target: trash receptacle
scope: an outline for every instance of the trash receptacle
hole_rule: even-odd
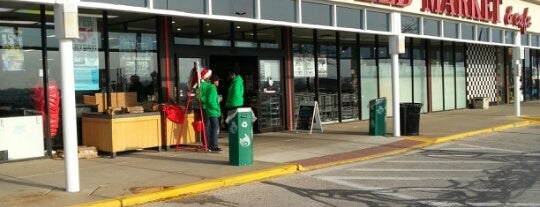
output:
[[[400,123],[401,129],[400,131],[402,135],[419,135],[419,128],[420,112],[423,105],[422,103],[400,103]]]
[[[386,99],[387,98],[383,97],[378,99],[374,99],[369,102],[370,115],[369,130],[369,135],[380,136],[385,136],[386,134]]]
[[[229,162],[231,165],[242,166],[251,165],[253,162],[253,129],[252,124],[256,119],[251,109],[247,107],[245,108],[238,108],[235,113],[230,114],[226,119],[226,123],[228,123],[229,153]]]

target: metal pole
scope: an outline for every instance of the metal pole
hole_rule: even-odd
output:
[[[400,100],[399,61],[399,53],[403,53],[405,49],[404,42],[404,37],[400,36],[401,32],[401,18],[400,13],[396,12],[391,13],[392,23],[392,31],[394,35],[389,37],[389,46],[391,57],[392,81],[392,99],[393,133],[394,137],[400,137],[401,126],[400,125],[400,108],[399,104]]]
[[[517,117],[521,116],[520,108],[521,96],[520,88],[521,64],[522,59],[524,59],[524,51],[523,47],[519,46],[521,45],[521,35],[519,31],[515,31],[514,34],[514,38],[515,40],[513,49],[512,54],[512,67],[514,67],[513,71],[514,79],[514,102],[515,114]]]
[[[77,0],[69,0],[55,5],[55,24],[56,36],[59,40],[59,45],[61,68],[61,80],[62,86],[61,95],[63,131],[64,155],[66,179],[66,192],[80,192],[79,175],[78,148],[77,143],[76,107],[75,94],[74,74],[73,59],[73,32],[78,36],[77,6]]]
[[[399,105],[400,99],[400,91],[399,84],[400,86],[399,75],[399,54],[397,49],[399,42],[399,36],[390,36],[390,43],[395,49],[391,53],[391,58],[392,66],[391,64],[392,72],[392,103],[393,115],[392,113],[393,119],[393,133],[394,137],[401,137],[400,130],[400,109]]]
[[[520,103],[521,99],[520,88],[520,79],[519,72],[515,72],[514,75],[514,102],[515,114],[517,117],[521,116],[520,113]],[[520,64],[514,64],[515,70],[515,71],[520,70]]]

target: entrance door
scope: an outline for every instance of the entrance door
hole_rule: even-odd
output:
[[[181,58],[178,58],[177,61],[178,61],[177,66],[178,64],[177,86],[175,89],[175,100],[176,100],[180,103],[185,103],[187,100],[187,96],[189,92],[190,88],[188,86],[189,76],[194,66],[194,62],[198,64],[200,70],[205,67],[205,63],[203,58],[197,57],[185,57]]]
[[[260,102],[259,107],[259,114],[258,118],[260,130],[270,131],[283,130],[282,123],[282,116],[283,112],[282,97],[281,66],[281,61],[274,59],[261,59],[259,62],[259,98]]]

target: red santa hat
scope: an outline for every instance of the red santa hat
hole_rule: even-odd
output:
[[[212,74],[212,70],[208,69],[203,69],[201,73],[201,79],[206,80],[204,79],[208,79],[210,78]]]

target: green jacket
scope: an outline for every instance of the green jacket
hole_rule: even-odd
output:
[[[226,107],[229,108],[241,107],[244,103],[244,97],[243,99],[244,90],[243,79],[239,76],[241,75],[236,75],[236,76],[232,81],[230,86],[229,86],[227,98]]]
[[[219,96],[217,92],[217,89],[215,85],[209,85],[208,89],[207,87],[206,102],[205,100],[206,106],[205,113],[206,113],[208,117],[220,117],[221,113],[219,101]]]
[[[207,105],[206,101],[207,99],[206,97],[208,93],[208,89],[212,86],[214,86],[210,83],[205,81],[202,81],[201,80],[199,89],[196,89],[198,94],[196,98],[198,100],[199,100],[199,96],[200,94],[200,98],[201,104],[203,109],[206,109]]]

